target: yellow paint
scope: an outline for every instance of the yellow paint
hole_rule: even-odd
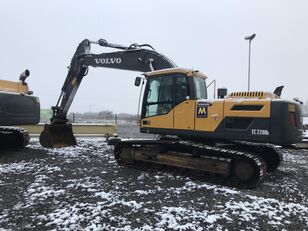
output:
[[[174,111],[174,128],[177,129],[183,129],[194,130],[194,123],[195,123],[194,119],[195,105],[195,101],[193,100],[187,100],[179,104],[173,109]]]
[[[78,78],[74,77],[71,82],[72,85],[76,85],[75,84],[77,80],[77,79]]]
[[[264,99],[276,99],[281,98],[275,94],[270,92],[256,91],[250,91],[248,92],[233,92],[226,96],[226,98],[247,98]]]
[[[204,107],[200,108],[202,107],[200,107],[197,113],[197,114],[204,115],[206,114],[206,108]]]
[[[217,100],[210,102],[211,101],[207,101],[211,104],[208,107],[208,114],[207,118],[197,118],[197,113],[195,113],[195,130],[200,131],[215,131],[215,130],[219,125],[222,121],[224,117],[223,114],[224,110],[224,100]],[[206,109],[204,107],[202,110],[203,113],[203,109]]]
[[[146,118],[141,121],[141,127],[154,128],[169,129],[192,130],[201,131],[214,132],[217,128],[222,122],[225,117],[243,117],[266,118],[270,118],[270,112],[271,100],[269,99],[260,100],[252,99],[244,99],[239,101],[231,98],[227,99],[220,99],[212,101],[203,101],[208,103],[207,110],[207,118],[198,118],[197,114],[201,115],[205,115],[206,111],[205,107],[200,107],[197,112],[197,100],[187,100],[179,104],[171,110],[168,114],[164,115],[155,116]],[[263,108],[259,111],[236,110],[231,110],[234,105],[263,105]],[[294,105],[290,104],[290,110],[292,109]],[[143,124],[143,121],[147,121],[147,124]]]
[[[72,125],[74,135],[79,136],[83,135],[84,136],[102,136],[106,135],[111,136],[116,136],[117,134],[117,129],[116,125],[112,124],[73,124],[73,127]],[[44,124],[39,124],[35,125],[18,125],[18,127],[22,127],[26,129],[31,135],[38,135],[42,132],[44,128]]]
[[[145,118],[146,119],[141,120],[141,127],[152,128],[173,128],[173,110],[172,110],[167,114],[154,116]],[[144,124],[143,121],[147,121],[147,124]]]
[[[144,74],[147,77],[153,77],[159,75],[171,74],[180,73],[184,74],[190,77],[192,77],[194,76],[206,79],[208,77],[201,72],[190,69],[180,68],[166,68],[168,69],[164,69],[148,72]]]
[[[28,94],[29,90],[28,85],[24,85],[20,82],[9,81],[5,80],[0,80],[0,91],[16,93],[21,93]]]
[[[271,104],[271,100],[269,99],[244,99],[238,100],[230,98],[226,99],[225,102],[224,117],[246,117],[265,118],[269,118],[270,116]],[[236,110],[231,110],[234,105],[263,105],[263,107],[260,111],[256,111]]]
[[[288,111],[291,112],[295,112],[295,105],[293,104],[288,104]]]

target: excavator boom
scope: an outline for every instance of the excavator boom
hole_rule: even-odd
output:
[[[72,125],[68,123],[67,114],[83,78],[88,72],[88,67],[100,67],[134,71],[145,72],[169,68],[177,67],[170,59],[157,52],[148,44],[141,44],[143,45],[134,44],[127,46],[109,43],[105,40],[101,39],[95,42],[85,39],[78,46],[72,58],[68,73],[61,90],[61,93],[56,105],[52,107],[53,113],[50,124],[46,124],[44,129],[40,137],[40,142],[43,147],[58,147],[71,146],[76,144],[76,140],[72,132]],[[91,53],[91,44],[96,44],[103,47],[118,49],[119,51],[97,54]]]

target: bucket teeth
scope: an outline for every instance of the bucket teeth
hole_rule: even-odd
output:
[[[77,145],[77,143],[72,130],[72,124],[45,124],[44,129],[41,134],[40,137],[40,143],[43,147],[52,148],[58,148],[72,146]]]

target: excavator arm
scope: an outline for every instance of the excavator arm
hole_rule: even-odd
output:
[[[126,46],[110,43],[103,39],[101,39],[95,42],[85,39],[78,46],[72,58],[68,73],[61,90],[61,93],[56,105],[52,107],[53,113],[50,124],[46,124],[44,129],[40,137],[40,142],[43,147],[61,147],[75,145],[76,141],[72,131],[72,126],[68,123],[67,114],[79,87],[83,79],[83,77],[87,75],[89,67],[100,67],[134,71],[145,72],[168,68],[176,67],[176,65],[168,58],[154,50],[150,45],[146,44],[139,45],[137,44]],[[96,44],[103,47],[118,49],[119,51],[97,54],[91,53],[91,44]]]

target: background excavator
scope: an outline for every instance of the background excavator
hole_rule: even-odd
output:
[[[24,148],[28,143],[30,138],[28,133],[25,129],[20,127],[16,127],[16,125],[31,125],[39,123],[40,117],[40,106],[39,99],[32,95],[25,80],[30,74],[29,70],[25,70],[20,76],[21,82],[16,82],[4,80],[0,80],[0,145],[1,149],[6,148]]]
[[[272,144],[287,145],[300,141],[303,135],[302,124],[301,107],[297,102],[280,99],[281,88],[272,93],[259,91],[255,92],[237,92],[227,95],[227,89],[219,89],[219,99],[207,100],[206,76],[198,71],[179,68],[169,59],[156,51],[149,45],[145,44],[141,45],[133,44],[129,47],[110,43],[102,39],[97,42],[85,40],[80,43],[73,57],[59,98],[56,106],[52,107],[53,115],[50,124],[46,124],[40,138],[41,145],[45,147],[61,147],[77,144],[72,132],[72,128],[66,117],[68,111],[83,77],[88,73],[88,67],[103,67],[144,72],[144,77],[136,77],[135,86],[140,86],[143,93],[143,98],[141,102],[140,131],[144,133],[151,133],[160,135],[157,139],[149,140],[128,140],[114,139],[108,142],[114,146],[114,155],[119,164],[136,167],[146,165],[174,166],[179,168],[210,173],[221,176],[230,181],[234,187],[254,187],[264,176],[266,172],[274,171],[279,165],[282,159],[281,150]],[[90,52],[91,43],[122,50],[115,52],[96,54]]]

